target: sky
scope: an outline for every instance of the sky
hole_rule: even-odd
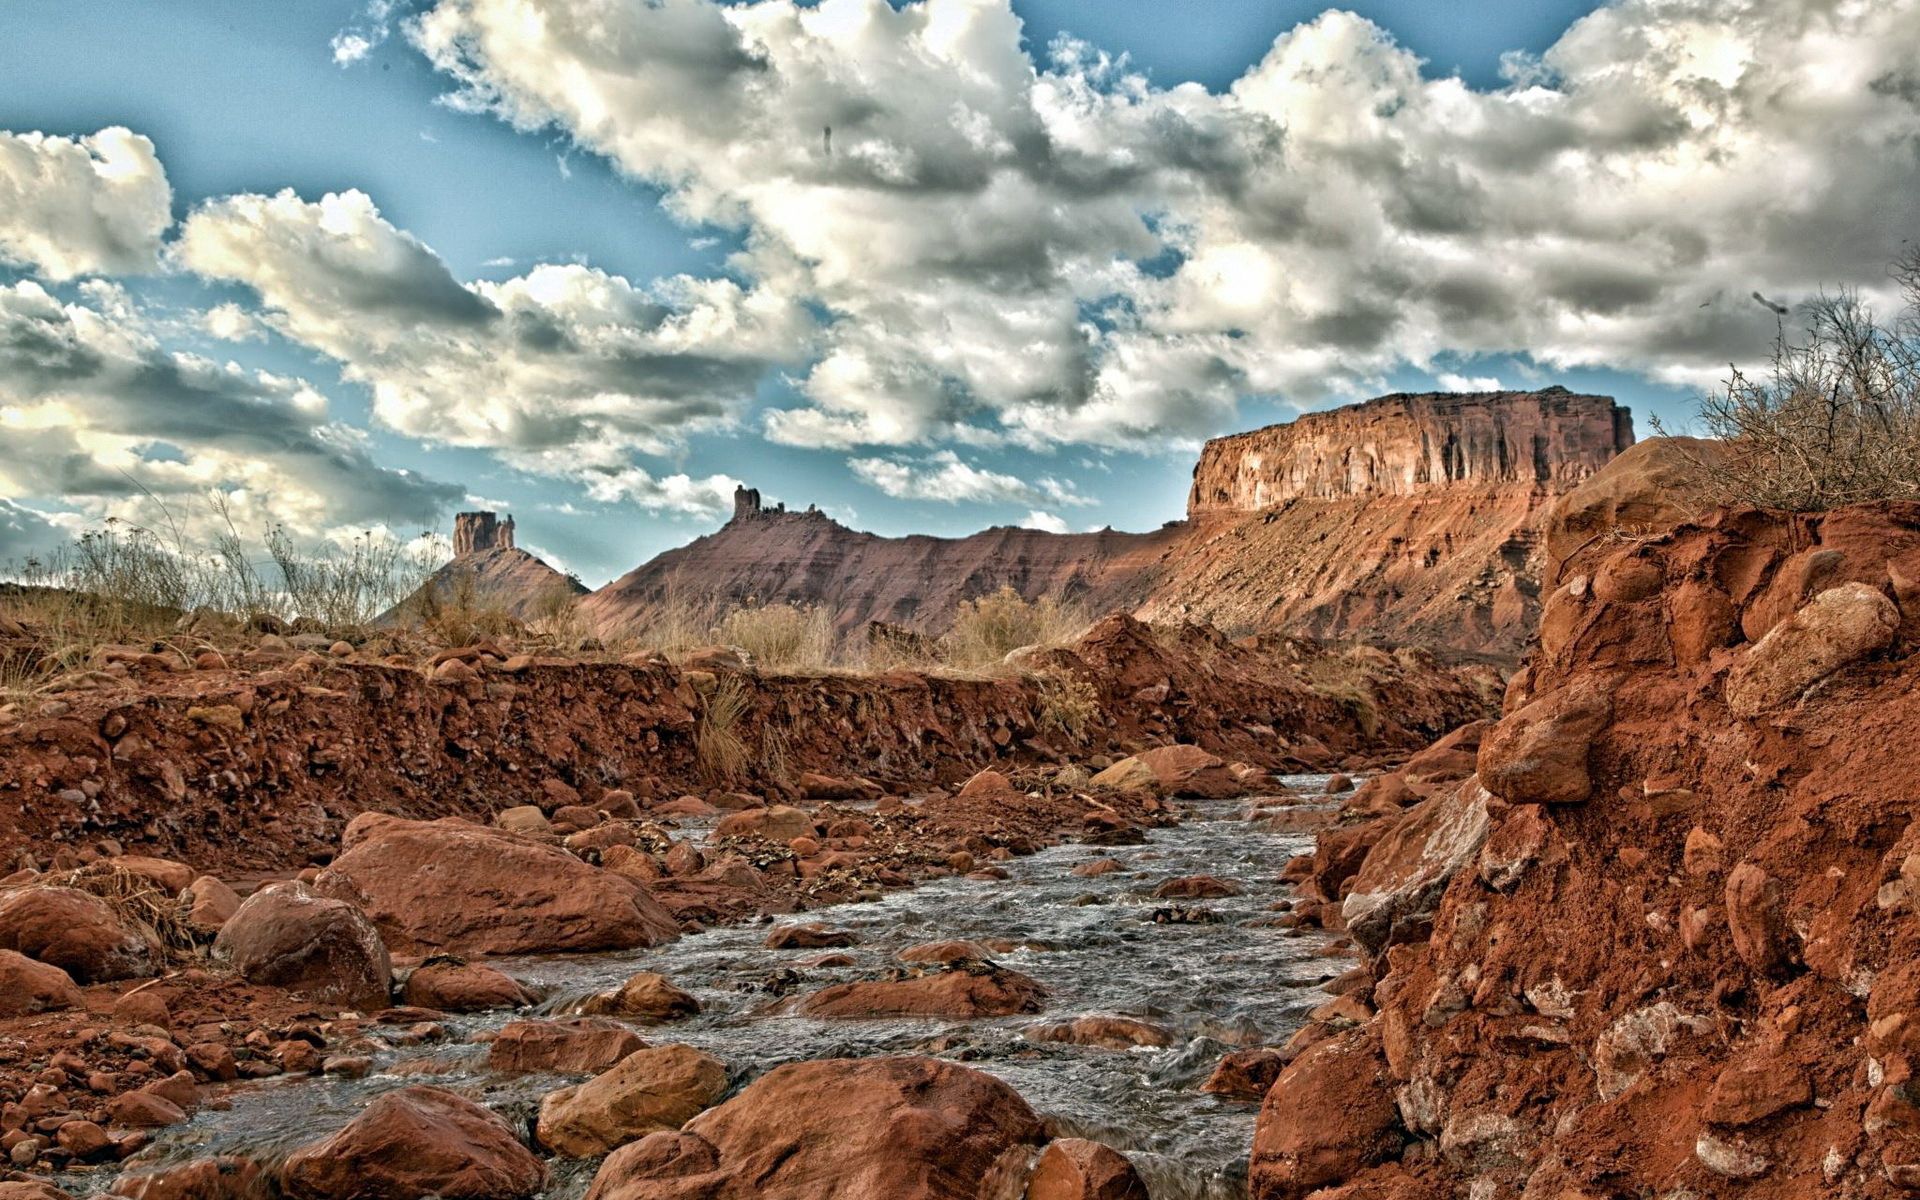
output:
[[[373,529],[410,537],[479,506],[513,513],[522,544],[595,585],[720,524],[738,482],[876,532],[964,534],[989,525],[1145,529],[1179,517],[1202,440],[1389,391],[1562,386],[1604,393],[1678,428],[1731,363],[1759,364],[1782,308],[1842,286],[1888,301],[1885,267],[1920,226],[1920,0],[1381,1],[1344,7],[1249,0],[745,0],[449,0],[137,5],[10,0],[0,23],[0,562],[37,554],[111,518],[203,534],[224,519],[321,543]]]

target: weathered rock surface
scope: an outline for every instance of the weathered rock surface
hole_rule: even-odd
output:
[[[405,1002],[413,1006],[455,1013],[466,1013],[520,1007],[533,1003],[536,998],[531,991],[500,970],[483,964],[442,959],[429,961],[413,971],[408,977],[404,991]]]
[[[229,963],[235,972],[252,982],[288,988],[324,1004],[356,1009],[380,1009],[389,1006],[391,967],[388,952],[378,930],[354,904],[317,894],[304,883],[273,884],[254,893],[224,925],[212,948],[215,959]]]
[[[87,984],[155,975],[164,960],[159,942],[151,927],[119,911],[97,896],[70,887],[28,886],[0,893],[0,948],[61,968],[78,983]]]
[[[32,959],[10,950],[0,950],[0,1017],[15,1017],[81,1007],[85,998],[67,972],[57,966]]]
[[[546,1184],[546,1169],[497,1115],[446,1090],[412,1085],[377,1097],[339,1133],[294,1152],[282,1167],[282,1186],[293,1200],[419,1200],[430,1195],[445,1200],[527,1200]]]
[[[369,915],[395,953],[517,954],[624,949],[658,944],[678,936],[678,925],[637,882],[587,864],[563,850],[457,820],[419,822],[387,817],[363,817],[357,838],[314,884],[320,894],[353,902]]]
[[[604,1017],[586,1016],[568,1019],[515,1021],[504,1026],[489,1045],[487,1064],[493,1070],[566,1074],[599,1074],[647,1045],[622,1022]]]
[[[1028,1181],[1026,1200],[1149,1200],[1145,1184],[1126,1157],[1104,1145],[1078,1138],[1061,1138],[1050,1142],[1040,1156]]]
[[[928,1017],[963,1019],[1012,1015],[1040,1011],[1047,993],[1038,982],[1021,973],[989,964],[970,963],[953,969],[888,980],[860,981],[830,986],[802,999],[795,1010],[809,1017],[858,1019]]]
[[[593,1200],[873,1200],[951,1200],[1018,1195],[1031,1158],[1046,1136],[1037,1117],[1013,1089],[985,1073],[935,1059],[900,1057],[796,1062],[768,1072],[729,1101],[692,1119],[682,1132],[657,1134],[609,1156],[590,1194]]]
[[[714,1103],[727,1088],[726,1066],[708,1054],[683,1045],[665,1045],[636,1050],[607,1071],[579,1085],[552,1092],[541,1103],[536,1133],[541,1145],[574,1158],[599,1156],[649,1133],[676,1129]]]
[[[644,1021],[665,1022],[700,1013],[702,1006],[696,997],[671,983],[666,977],[654,972],[640,972],[631,977],[617,989],[589,997],[581,1006],[581,1012]]]

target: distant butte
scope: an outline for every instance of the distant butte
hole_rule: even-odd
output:
[[[849,529],[818,512],[764,507],[758,490],[742,488],[724,528],[659,556],[584,599],[580,608],[603,631],[636,629],[671,602],[819,604],[830,609],[842,630],[878,620],[927,631],[944,629],[960,602],[1008,586],[1026,597],[1074,599],[1093,611],[1210,621],[1230,631],[1273,630],[1333,638],[1419,644],[1505,659],[1515,656],[1536,622],[1539,605],[1539,524],[1552,501],[1633,443],[1631,413],[1610,398],[1553,387],[1538,391],[1393,395],[1208,442],[1196,466],[1187,519],[1148,533],[1052,533],[1000,526],[961,538],[881,536]]]

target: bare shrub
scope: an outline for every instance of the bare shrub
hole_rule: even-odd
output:
[[[442,586],[422,587],[409,603],[405,616],[430,640],[443,646],[467,646],[478,642],[516,636],[524,629],[523,624],[497,602],[482,595],[471,573],[458,572]]]
[[[1029,602],[1007,585],[992,594],[961,603],[949,631],[941,641],[942,656],[949,665],[974,669],[997,666],[1011,651],[1024,647],[1061,645],[1072,640],[1089,625],[1088,618],[1078,606],[1048,598]]]
[[[1808,306],[1806,325],[1798,338],[1790,337],[1782,323],[1766,374],[1753,377],[1734,366],[1723,389],[1704,396],[1699,417],[1707,433],[1726,444],[1714,457],[1689,454],[1713,502],[1798,511],[1818,511],[1861,502],[1920,498],[1920,249],[1895,264],[1894,273],[1904,292],[1907,307],[1891,322],[1882,322],[1852,290],[1823,296]]]
[[[1045,673],[1038,678],[1036,713],[1037,723],[1043,731],[1054,730],[1074,742],[1084,742],[1101,710],[1098,694],[1092,686],[1080,678],[1062,673]]]
[[[831,615],[823,606],[800,606],[784,603],[740,608],[728,613],[713,630],[713,641],[746,650],[756,665],[773,670],[823,669],[835,662],[836,640]]]

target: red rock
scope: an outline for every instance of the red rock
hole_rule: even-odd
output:
[[[1721,1071],[1708,1095],[1702,1116],[1709,1123],[1734,1127],[1741,1127],[1757,1123],[1782,1112],[1811,1104],[1814,1098],[1811,1082],[1805,1070],[1789,1061],[1784,1061],[1783,1047],[1758,1047]]]
[[[912,964],[944,964],[991,958],[989,950],[978,942],[962,940],[945,940],[917,944],[903,949],[894,956],[899,961]]]
[[[1284,1069],[1263,1100],[1257,1124],[1249,1177],[1249,1200],[1299,1200],[1319,1188],[1341,1183],[1400,1149],[1399,1116],[1393,1097],[1393,1087],[1376,1029],[1361,1027],[1314,1044]]]
[[[1778,886],[1759,866],[1749,862],[1740,864],[1729,874],[1725,889],[1725,905],[1735,950],[1752,970],[1767,975],[1783,969],[1792,957]]]
[[[142,987],[120,997],[114,1002],[113,1013],[116,1020],[131,1025],[150,1025],[165,1029],[171,1026],[172,1016],[165,992],[149,987]]]
[[[346,901],[319,895],[303,883],[270,884],[249,896],[214,941],[213,954],[249,981],[288,988],[324,1004],[361,1009],[387,1008],[391,982],[390,959],[379,932],[359,909]]]
[[[55,1143],[82,1161],[92,1161],[107,1157],[115,1144],[105,1131],[91,1121],[77,1120],[63,1123],[55,1133]]]
[[[182,907],[186,909],[185,922],[199,934],[210,937],[216,935],[239,908],[241,900],[231,887],[213,876],[201,876],[192,881],[181,897]]]
[[[1236,885],[1209,875],[1197,875],[1166,880],[1155,889],[1153,896],[1160,899],[1177,898],[1191,899],[1200,898],[1219,898],[1241,895],[1243,890]]]
[[[614,845],[606,848],[601,855],[601,867],[645,885],[663,878],[666,873],[659,861],[651,854],[628,845]]]
[[[1894,641],[1900,626],[1899,609],[1878,589],[1863,583],[1852,582],[1824,591],[1750,647],[1728,675],[1725,691],[1728,708],[1738,716],[1749,717],[1792,702],[1810,686],[1849,664],[1886,648]]]
[[[1010,779],[1000,771],[985,769],[971,776],[961,787],[956,794],[956,798],[965,799],[1003,795],[1016,791]]]
[[[963,1197],[1016,1196],[1032,1155],[1045,1136],[1039,1121],[1012,1088],[985,1073],[935,1059],[905,1057],[801,1062],[778,1067],[752,1083],[731,1100],[694,1118],[679,1135],[661,1135],[609,1158],[590,1193],[592,1200],[867,1200],[958,1200]]]
[[[589,997],[580,1007],[583,1013],[657,1022],[669,1021],[700,1013],[702,1004],[693,995],[675,986],[662,975],[652,972],[640,972],[631,977],[616,990]]]
[[[1025,1200],[1149,1200],[1145,1184],[1126,1157],[1104,1145],[1076,1138],[1061,1138],[1051,1142],[1042,1153],[1028,1182]]]
[[[393,951],[409,954],[455,953],[496,955],[622,949],[654,945],[678,936],[678,925],[648,892],[630,879],[587,865],[564,850],[459,821],[417,822],[388,818],[363,830],[360,838],[321,875],[315,887],[321,894],[352,902],[367,912]]]
[[[523,1007],[536,1001],[534,994],[505,973],[486,965],[444,959],[428,961],[410,974],[404,990],[405,1003],[418,1007],[453,1013],[464,1013]]]
[[[0,1181],[0,1200],[74,1200],[69,1194],[46,1183],[35,1181]]]
[[[817,923],[777,927],[767,938],[765,944],[768,948],[777,950],[838,948],[853,945],[856,939],[850,931],[834,928]]]
[[[1247,788],[1219,757],[1196,746],[1176,744],[1143,751],[1135,757],[1151,771],[1160,791],[1171,796],[1202,798],[1221,798],[1246,794]]]
[[[432,1087],[412,1086],[381,1094],[337,1134],[294,1152],[282,1167],[282,1186],[292,1200],[417,1200],[430,1194],[444,1200],[527,1200],[546,1185],[546,1170],[497,1115],[452,1093]]]
[[[765,809],[749,810],[730,814],[717,823],[713,831],[714,838],[755,835],[770,841],[783,844],[799,837],[812,837],[817,832],[812,818],[800,810],[789,806],[776,805]]]
[[[237,1061],[231,1049],[221,1042],[202,1042],[189,1045],[186,1049],[186,1056],[190,1066],[199,1076],[212,1081],[227,1082],[239,1078],[239,1071]]]
[[[966,1019],[1038,1012],[1047,994],[1040,984],[1025,975],[1003,968],[979,965],[891,980],[860,981],[831,986],[802,999],[796,1009],[802,1015],[820,1018],[886,1018],[931,1017]]]
[[[110,1194],[130,1200],[268,1200],[269,1192],[264,1173],[258,1164],[248,1159],[228,1157],[215,1157],[157,1169],[152,1171],[123,1173],[115,1182]]]
[[[1228,1052],[1223,1057],[1210,1076],[1201,1086],[1200,1091],[1224,1096],[1231,1099],[1256,1100],[1262,1099],[1284,1067],[1286,1059],[1280,1052],[1265,1046]]]
[[[1173,1035],[1163,1027],[1132,1018],[1116,1016],[1084,1016],[1065,1021],[1028,1027],[1023,1034],[1029,1041],[1052,1042],[1124,1050],[1142,1046],[1165,1047],[1173,1043]]]
[[[1488,792],[1513,803],[1567,804],[1585,802],[1593,793],[1588,760],[1593,740],[1612,719],[1612,705],[1601,685],[1585,681],[1542,697],[1504,718],[1483,740],[1478,757],[1479,780]]]
[[[29,886],[0,894],[0,948],[61,968],[79,985],[155,975],[164,959],[158,938],[148,926],[120,914],[104,900],[77,889],[53,886]]]
[[[0,950],[0,1018],[21,1017],[43,1012],[77,1008],[84,1006],[84,997],[70,976],[58,966],[36,961],[11,950]]]
[[[607,1071],[575,1087],[564,1088],[546,1095],[541,1104],[537,1129],[540,1144],[570,1157],[596,1157],[649,1133],[675,1130],[715,1102],[727,1088],[727,1068],[714,1057],[682,1044],[639,1049]]]
[[[115,1125],[136,1128],[156,1128],[176,1124],[186,1120],[186,1112],[178,1105],[164,1097],[146,1091],[134,1091],[121,1094],[108,1101],[106,1110],[109,1120]]]
[[[147,856],[123,855],[108,858],[107,865],[130,874],[142,883],[159,891],[170,897],[178,897],[195,879],[195,872],[186,865],[169,860]]]
[[[620,1022],[606,1018],[589,1016],[555,1021],[515,1021],[504,1026],[488,1047],[488,1068],[498,1071],[539,1072],[562,1074],[596,1074],[608,1069],[647,1044]]]
[[[1111,858],[1101,858],[1077,865],[1069,873],[1079,877],[1095,877],[1124,870],[1123,865]]]
[[[1329,777],[1323,788],[1323,794],[1330,795],[1344,794],[1353,791],[1355,786],[1351,777],[1342,773],[1335,773]]]

